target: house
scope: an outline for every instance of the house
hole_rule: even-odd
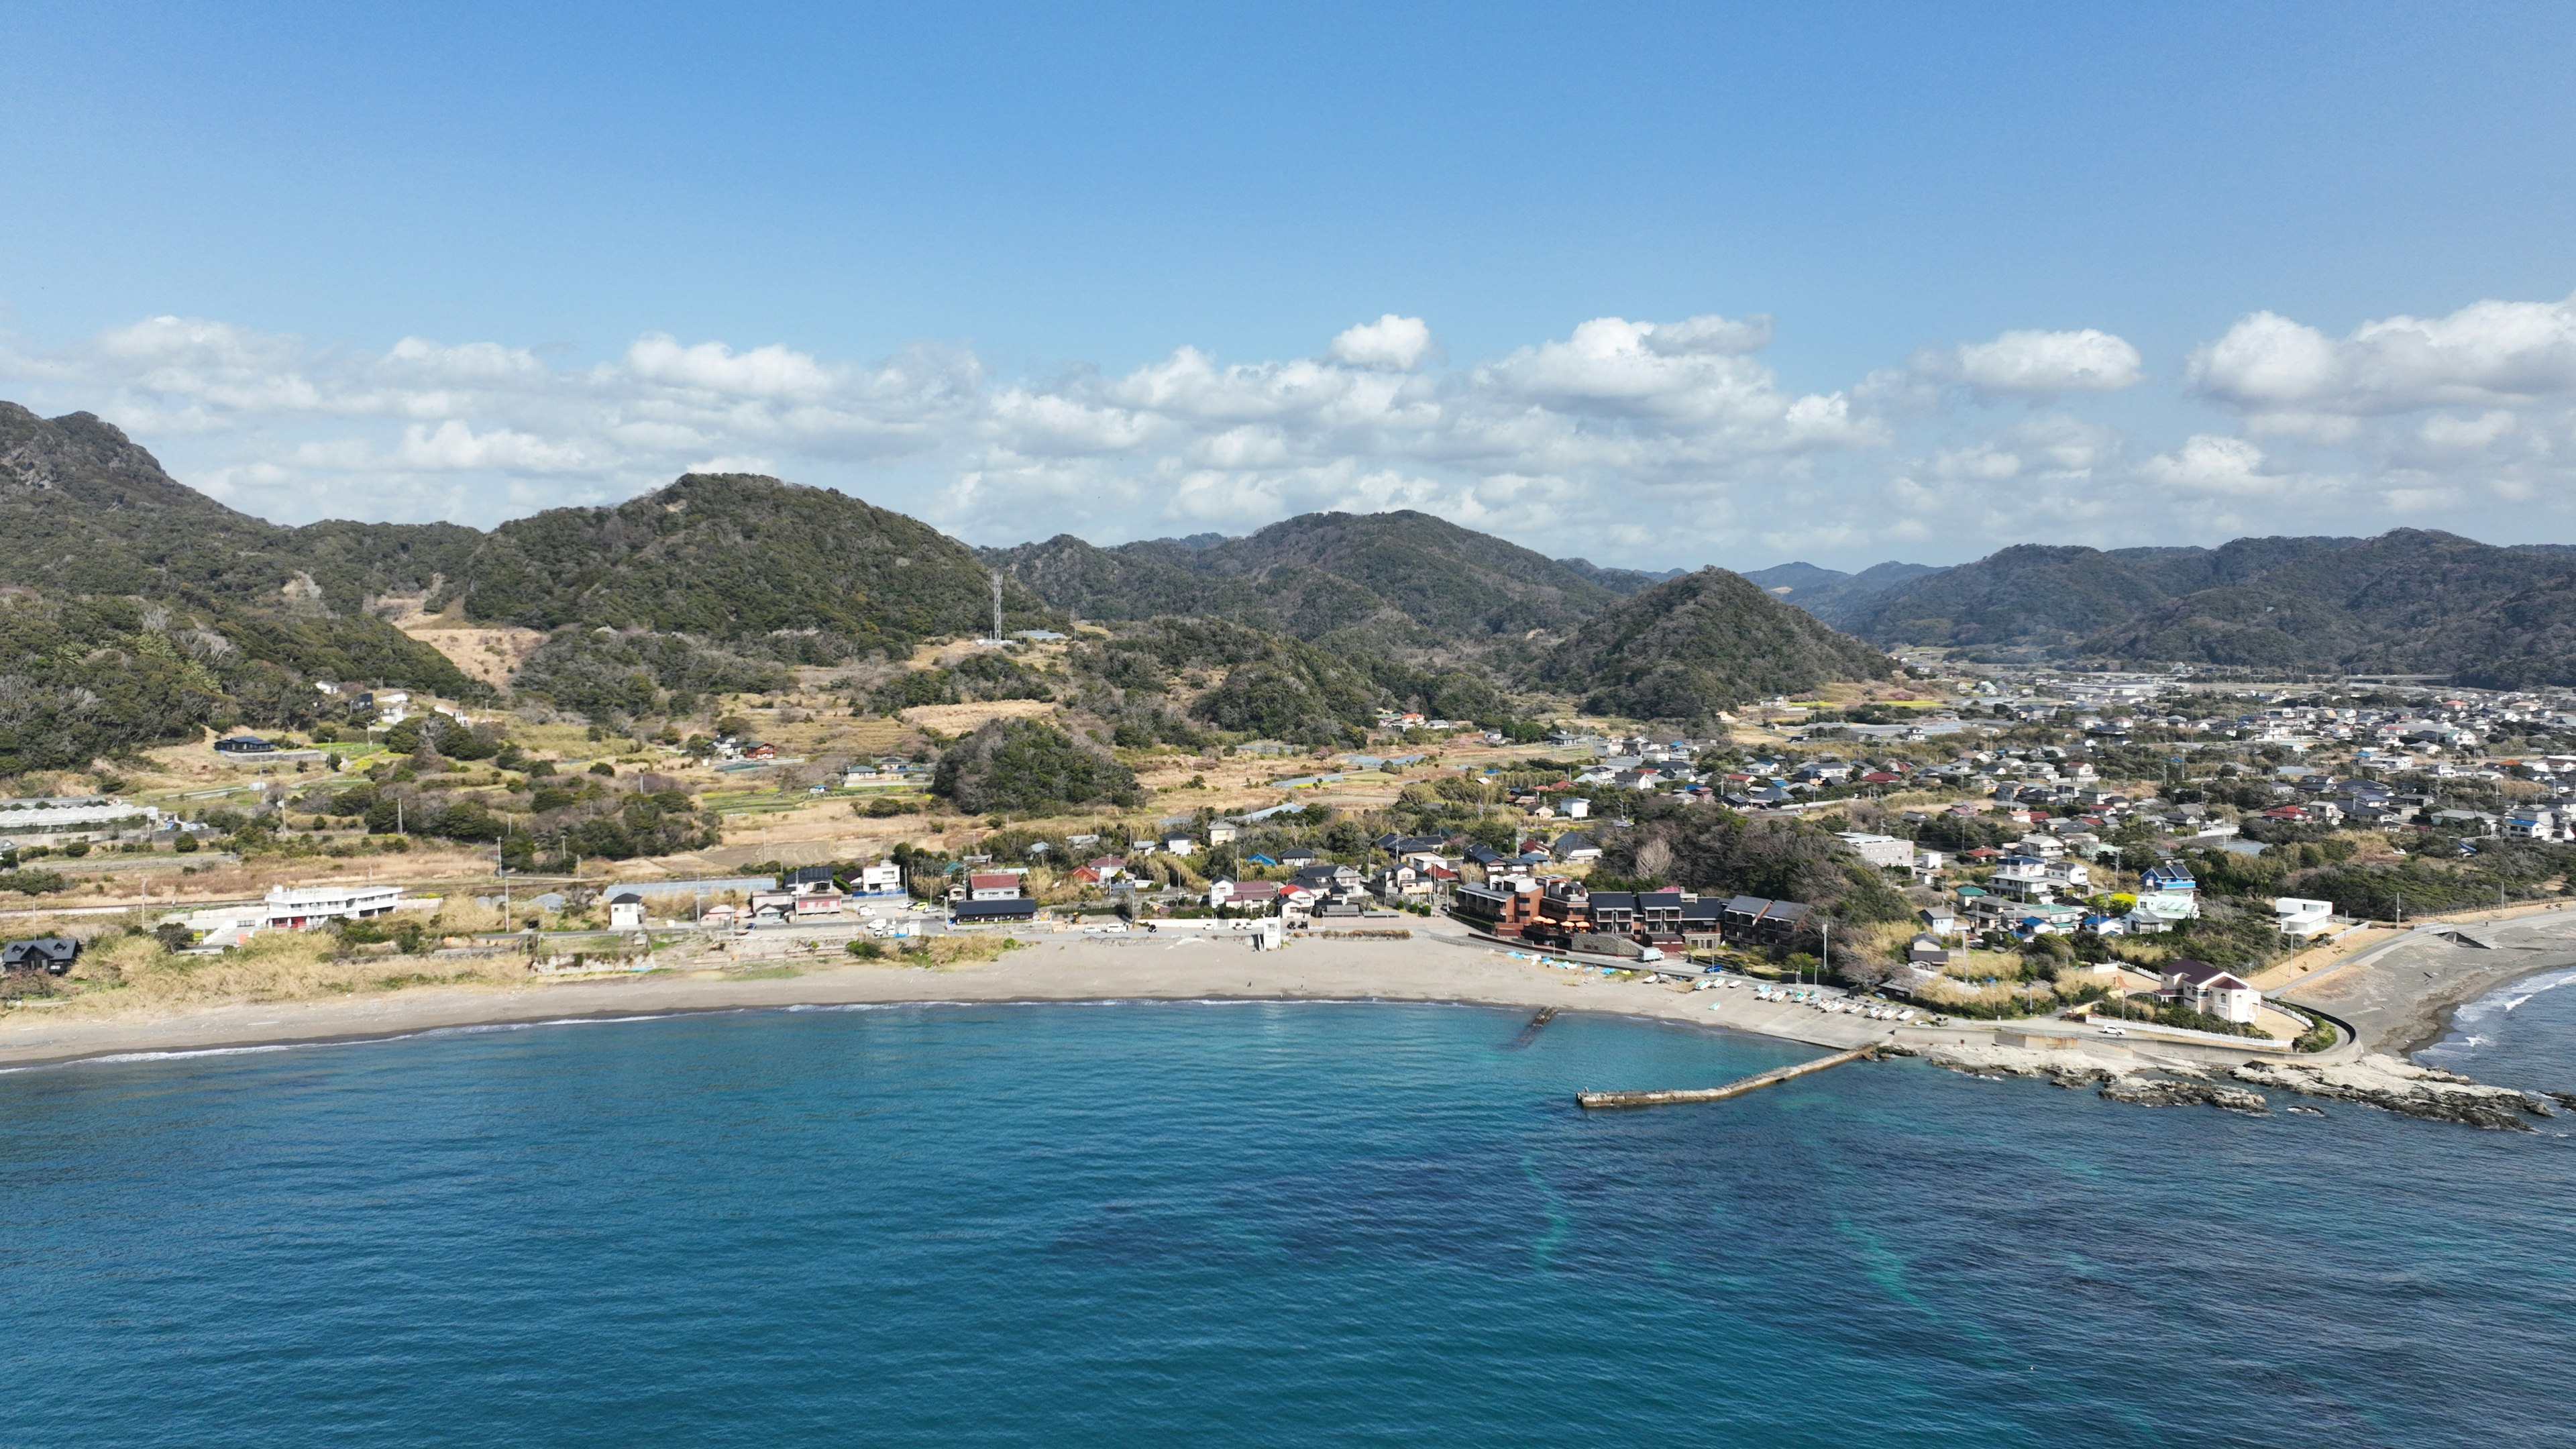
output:
[[[1881,868],[1906,869],[1913,864],[1914,850],[1911,842],[1898,837],[1864,832],[1840,832],[1837,837],[1865,862]]]
[[[1296,872],[1295,878],[1296,883],[1318,892],[1356,889],[1362,880],[1361,873],[1354,867],[1341,863],[1311,864]]]
[[[1668,887],[1659,890],[1637,893],[1634,898],[1634,922],[1631,933],[1644,944],[1679,946],[1684,943],[1683,920],[1684,895],[1678,888]]]
[[[742,747],[741,758],[752,760],[775,760],[778,756],[778,750],[774,744],[763,742],[755,742]]]
[[[1230,823],[1216,822],[1210,824],[1207,831],[1208,843],[1212,846],[1230,844],[1236,841],[1241,833],[1239,827]]]
[[[614,931],[639,930],[645,927],[645,905],[642,897],[637,892],[627,891],[611,896],[609,903],[609,928]]]
[[[1398,864],[1383,869],[1370,879],[1369,889],[1381,900],[1394,905],[1410,900],[1427,899],[1434,893],[1434,885],[1428,873],[1410,864]]]
[[[901,895],[904,890],[901,867],[889,859],[859,867],[851,882],[851,894],[855,896],[886,896]]]
[[[799,920],[840,913],[847,900],[831,868],[827,866],[797,868],[790,872],[784,887],[791,897],[789,914]]]
[[[1938,935],[1926,933],[1916,935],[1909,944],[1907,954],[1908,963],[1919,968],[1936,971],[1946,966],[1953,958],[1951,950]]]
[[[1517,938],[1538,918],[1537,909],[1542,893],[1534,884],[1499,882],[1482,885],[1463,885],[1452,895],[1452,913],[1472,927],[1500,937]]]
[[[1209,889],[1208,904],[1213,909],[1252,909],[1267,910],[1277,905],[1283,891],[1278,882],[1221,880],[1212,883]]]
[[[2549,840],[2560,838],[2556,813],[2546,809],[2520,809],[2509,812],[2504,818],[2503,833],[2507,838]]]
[[[1021,899],[1024,893],[1022,876],[1010,873],[976,873],[968,876],[965,899],[969,901],[1000,901]]]
[[[238,756],[261,755],[277,753],[277,746],[268,739],[256,736],[243,735],[218,739],[212,747],[216,752]]]
[[[1580,863],[1599,859],[1602,853],[1601,848],[1584,832],[1570,832],[1555,841],[1551,852],[1556,859],[1570,863]]]
[[[1722,925],[1728,938],[1740,944],[1785,944],[1791,941],[1806,924],[1812,908],[1802,904],[1745,896],[1735,896],[1726,901],[1721,912]]]
[[[1686,947],[1695,950],[1713,949],[1722,943],[1723,934],[1722,915],[1723,903],[1716,898],[1685,895],[1680,904],[1679,932]]]
[[[1115,856],[1101,856],[1093,859],[1070,873],[1073,879],[1082,884],[1101,885],[1114,884],[1128,878],[1127,862],[1124,858]]]
[[[951,925],[961,927],[1026,922],[1034,918],[1038,906],[1034,900],[1023,897],[1008,899],[960,900],[951,905]]]
[[[1304,847],[1293,846],[1284,849],[1279,853],[1277,864],[1282,867],[1294,870],[1314,865],[1320,858],[1315,852]]]
[[[2247,982],[2217,966],[2185,957],[2166,962],[2159,993],[2189,1008],[2234,1023],[2252,1023],[2260,1010],[2261,994]]]
[[[42,971],[58,976],[66,973],[80,954],[81,942],[67,937],[46,937],[12,941],[0,948],[0,971]]]
[[[2326,900],[2286,897],[2273,899],[2277,927],[2282,934],[2297,937],[2312,937],[2332,929],[2332,902]]]
[[[1926,932],[1939,937],[1945,937],[1960,932],[1961,925],[1958,915],[1946,906],[1934,906],[1918,912],[1918,919]]]
[[[2061,883],[2053,876],[2049,862],[2034,856],[2014,855],[2003,858],[1986,883],[1991,891],[2025,901],[2039,902],[2053,899]]]

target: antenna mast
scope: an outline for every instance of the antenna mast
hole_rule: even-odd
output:
[[[998,570],[994,570],[990,576],[993,606],[993,618],[992,639],[997,645],[1003,641],[1002,580]]]

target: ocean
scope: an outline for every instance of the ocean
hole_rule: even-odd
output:
[[[2500,1135],[2329,1104],[2323,1117],[2130,1107],[2032,1082],[1967,1079],[1915,1062],[1857,1063],[1723,1104],[1583,1115],[1576,1089],[1708,1084],[1812,1054],[1789,1043],[1566,1015],[1515,1050],[1523,1014],[1425,1005],[1120,1004],[791,1010],[451,1032],[389,1042],[97,1063],[0,1075],[0,1313],[16,1369],[0,1399],[0,1445],[1320,1445],[2544,1445],[2576,1443],[2576,1144],[2562,1127]],[[2576,992],[2528,985],[2472,1009],[2437,1056],[2502,1082],[2576,1089]]]

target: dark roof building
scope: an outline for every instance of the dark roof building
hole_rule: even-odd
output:
[[[65,974],[78,956],[82,947],[77,940],[60,936],[12,941],[0,948],[0,970],[42,970],[55,975]]]

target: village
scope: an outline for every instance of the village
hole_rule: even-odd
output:
[[[1128,751],[1161,809],[1024,820],[958,818],[931,794],[938,740],[1021,705],[949,705],[836,723],[822,691],[725,701],[728,729],[655,739],[489,718],[400,691],[329,687],[349,725],[284,736],[238,731],[157,755],[160,788],[0,803],[8,882],[29,898],[7,951],[12,1008],[69,1004],[83,947],[121,930],[185,957],[239,954],[280,933],[326,940],[331,957],[419,954],[478,979],[738,968],[785,954],[955,963],[1014,938],[1222,928],[1261,950],[1324,934],[1445,934],[1593,971],[1688,984],[1716,975],[1823,986],[1931,1020],[2090,1017],[2114,1032],[2326,1043],[2333,1027],[2268,995],[2303,949],[2449,912],[2555,896],[2565,872],[2523,870],[2477,897],[2508,853],[2576,837],[2576,704],[2555,695],[2422,688],[2421,682],[2261,683],[1980,669],[1918,660],[1912,687],[1763,702],[1692,738],[1569,715],[1538,745],[1455,720],[1382,712],[1368,749],[1320,753],[1252,739],[1221,752]],[[442,763],[464,783],[663,803],[711,820],[689,850],[619,859],[481,849],[381,786],[417,768],[423,732],[483,761]],[[1797,898],[1652,879],[1637,839],[1724,815],[1814,832],[1878,891]],[[2296,894],[2271,882],[2328,877],[2343,862],[2407,865],[2377,894]],[[368,819],[335,819],[333,790],[371,783]]]

